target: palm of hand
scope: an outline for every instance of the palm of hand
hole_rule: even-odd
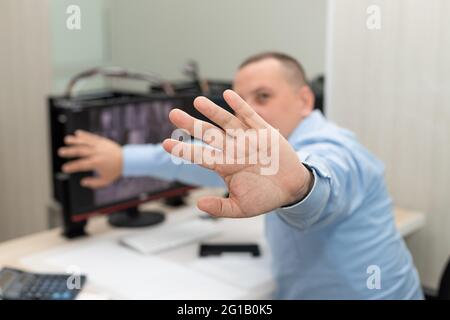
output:
[[[196,99],[194,105],[203,114],[221,127],[221,129],[208,123],[198,120],[179,110],[172,111],[170,118],[175,125],[188,131],[196,138],[200,139],[209,144],[216,149],[214,153],[221,161],[211,162],[195,162],[193,154],[202,155],[206,152],[206,147],[188,144],[175,140],[167,139],[163,145],[165,149],[173,154],[175,148],[182,145],[193,152],[184,152],[179,156],[216,172],[224,179],[229,191],[229,198],[206,197],[199,200],[198,207],[202,210],[216,216],[241,218],[262,214],[300,199],[306,194],[309,183],[309,172],[301,163],[296,153],[284,138],[261,118],[233,91],[229,90],[224,93],[224,97],[228,104],[234,109],[236,117],[205,98]],[[216,134],[223,135],[226,142],[232,139],[239,139],[239,135],[230,137],[227,133],[227,128],[240,129],[241,136],[251,130],[265,130],[270,133],[264,136],[269,137],[265,148],[261,148],[260,140],[254,141],[253,148],[251,143],[241,146],[241,153],[236,152],[234,148],[232,153],[228,148],[218,146],[198,134],[193,128],[197,125],[211,130],[215,130]]]

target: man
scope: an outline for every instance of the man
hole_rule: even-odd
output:
[[[195,99],[194,106],[204,115],[220,126],[219,128],[195,119],[180,110],[171,111],[170,119],[175,125],[188,131],[195,137],[212,146],[218,159],[231,158],[237,161],[237,156],[194,131],[194,127],[208,129],[222,136],[227,143],[238,138],[226,130],[241,130],[241,134],[252,131],[267,130],[276,135],[269,146],[276,146],[279,159],[279,169],[272,175],[261,175],[262,164],[246,161],[242,164],[205,163],[176,165],[163,149],[195,163],[195,155],[204,154],[208,150],[206,145],[192,145],[174,140],[166,140],[162,145],[126,146],[122,148],[109,140],[83,132],[66,137],[68,146],[59,150],[62,157],[82,157],[65,165],[63,171],[68,172],[95,170],[99,175],[81,181],[84,186],[94,188],[105,186],[121,176],[145,175],[207,186],[227,186],[230,195],[228,199],[208,197],[199,200],[198,205],[201,210],[216,216],[238,218],[266,214],[267,237],[272,250],[274,274],[277,284],[277,298],[284,299],[423,299],[419,279],[410,255],[394,223],[391,201],[384,182],[382,164],[357,142],[353,134],[328,122],[319,111],[313,111],[314,96],[307,84],[303,67],[294,59],[281,53],[263,53],[247,59],[240,67],[236,75],[233,88],[237,93],[229,90],[224,93],[225,100],[235,112],[235,117],[203,97]],[[245,147],[244,159],[248,161],[253,151],[261,155],[261,150]]]

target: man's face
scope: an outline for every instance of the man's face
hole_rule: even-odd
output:
[[[238,71],[234,79],[233,88],[259,115],[273,127],[280,130],[280,133],[287,138],[304,117],[305,117],[311,112],[314,99],[310,90],[307,86],[294,85],[288,73],[278,60],[270,58],[249,64]]]

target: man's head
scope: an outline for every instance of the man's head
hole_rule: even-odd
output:
[[[280,130],[280,133],[287,138],[299,123],[313,111],[314,101],[314,94],[307,84],[305,73],[300,63],[290,56],[280,53],[270,52],[255,55],[250,57],[241,64],[235,76],[233,85],[233,89],[251,105],[259,115],[275,128]]]

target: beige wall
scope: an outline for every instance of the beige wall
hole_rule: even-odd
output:
[[[450,0],[340,0],[331,2],[333,8],[332,16],[328,72],[330,76],[330,99],[329,114],[332,119],[356,132],[364,144],[385,161],[387,168],[387,179],[392,194],[397,205],[422,210],[427,214],[427,223],[425,228],[408,239],[408,244],[411,249],[424,285],[436,287],[445,262],[450,255],[450,54]],[[373,3],[381,7],[381,30],[367,30],[366,25],[366,8]]]
[[[0,147],[0,241],[21,235],[44,229],[47,223],[46,207],[49,197],[49,171],[45,95],[49,92],[50,74],[49,38],[48,19],[48,4],[46,0],[0,0]]]
[[[177,0],[156,1],[140,0],[127,1],[123,0],[112,0],[108,2],[110,9],[110,29],[111,61],[118,65],[157,72],[172,80],[182,78],[181,69],[189,58],[198,60],[203,74],[209,77],[223,79],[231,79],[237,67],[245,57],[261,51],[276,50],[287,52],[301,60],[311,77],[324,72],[324,55],[326,16],[326,0],[320,0],[229,0],[225,1],[213,0],[197,0],[193,1]]]

